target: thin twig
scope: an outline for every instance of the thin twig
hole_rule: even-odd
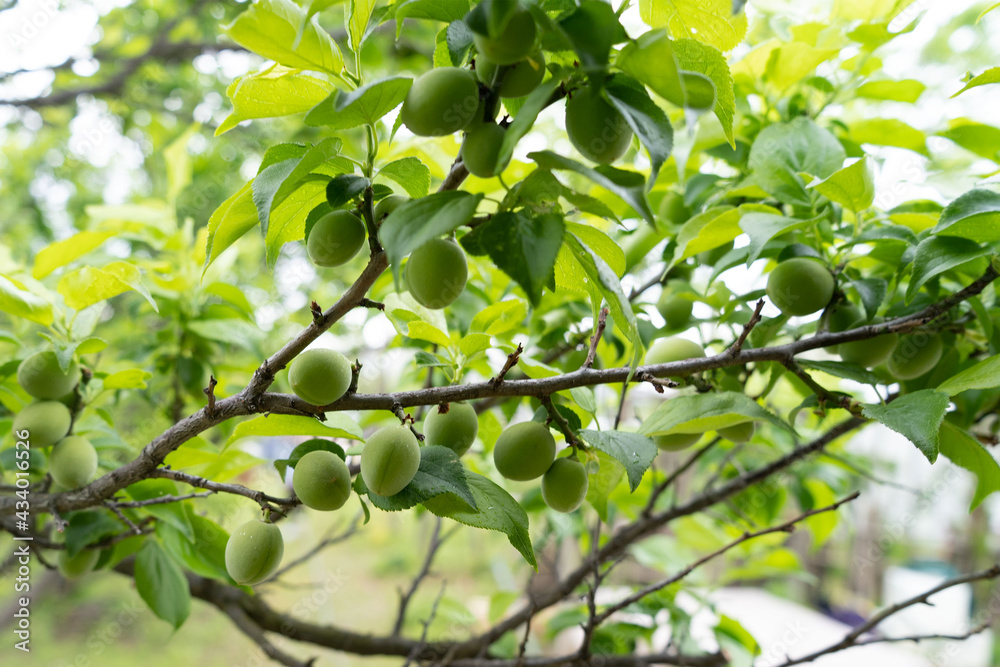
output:
[[[643,513],[644,516],[649,516],[655,507],[655,503],[671,484],[681,475],[688,470],[703,456],[721,441],[721,437],[716,437],[699,449],[666,477],[652,492]]]
[[[737,340],[728,348],[727,353],[731,356],[735,357],[741,352],[745,343],[753,329],[761,320],[761,312],[765,303],[764,298],[760,298],[757,303],[749,321],[744,326]]]
[[[335,535],[329,536],[319,542],[307,552],[301,556],[292,560],[277,570],[268,582],[269,584],[276,583],[278,579],[289,571],[307,562],[323,550],[328,547],[345,541],[354,535],[360,527],[363,513],[359,512],[352,520],[350,526],[345,530]]]
[[[563,434],[568,444],[574,447],[582,447],[582,444],[570,426],[568,422],[553,403],[551,396],[546,395],[538,398],[547,411],[551,421],[554,421],[559,429]]]
[[[214,390],[217,384],[217,381],[214,375],[210,375],[209,385],[203,389],[203,392],[207,397],[208,402],[204,412],[210,417],[216,416],[216,398],[214,392]]]
[[[522,344],[518,343],[517,347],[513,352],[509,353],[505,362],[499,373],[494,377],[490,379],[489,384],[495,389],[501,386],[507,373],[515,366],[524,350]]]
[[[402,631],[408,606],[421,583],[428,575],[434,559],[445,538],[441,537],[442,518],[436,516],[434,525],[423,564],[406,592],[401,592],[398,612],[392,631],[392,636],[399,636]]]
[[[597,348],[606,326],[607,320],[609,313],[609,308],[605,306],[601,308],[594,334],[590,337],[590,344],[586,358],[582,367],[590,369],[593,365],[596,357]]]

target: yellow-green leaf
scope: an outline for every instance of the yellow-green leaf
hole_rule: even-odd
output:
[[[57,286],[58,292],[64,296],[67,306],[76,310],[81,310],[89,306],[131,290],[138,292],[157,310],[156,304],[146,287],[142,283],[140,269],[129,263],[121,261],[108,264],[101,268],[91,267],[84,267],[62,277]]]

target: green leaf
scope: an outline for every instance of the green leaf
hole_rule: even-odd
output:
[[[326,186],[326,199],[329,206],[334,209],[343,207],[361,196],[365,189],[371,185],[370,180],[357,174],[347,173],[335,176]]]
[[[19,317],[47,326],[53,323],[53,317],[52,306],[42,297],[28,290],[26,286],[12,278],[0,274],[0,310]]]
[[[369,490],[368,496],[373,505],[384,511],[399,511],[408,509],[444,493],[450,493],[460,498],[474,510],[478,507],[477,501],[466,480],[466,472],[454,451],[444,446],[425,445],[420,448],[421,455],[419,468],[411,482],[398,493],[389,497],[380,496]]]
[[[859,383],[874,386],[882,383],[878,376],[871,372],[858,366],[842,362],[832,361],[824,361],[800,359],[796,361],[802,368],[816,370],[833,376],[852,380]]]
[[[940,236],[954,236],[966,238],[980,243],[1000,241],[1000,193],[984,188],[975,188],[952,201],[942,212],[938,223],[931,232]]]
[[[949,395],[930,389],[925,389],[908,394],[903,394],[889,404],[864,404],[863,416],[877,421],[907,438],[934,464],[939,452],[939,430],[949,403]]]
[[[575,9],[559,22],[558,27],[572,46],[582,64],[588,68],[604,68],[607,64],[613,45],[626,40],[627,36],[612,6],[601,0],[582,0]]]
[[[187,515],[193,530],[193,539],[188,539],[185,535],[169,524],[158,523],[155,530],[167,552],[187,569],[196,574],[226,582],[234,583],[228,574],[225,563],[225,550],[230,536],[221,526],[211,520],[189,511]]]
[[[352,51],[359,52],[363,44],[366,32],[376,1],[377,0],[349,0],[345,7],[347,28],[348,28],[349,45]]]
[[[820,48],[797,41],[792,41],[772,50],[769,55],[765,70],[764,77],[775,90],[782,92],[792,85],[796,84],[805,79],[821,64],[837,56],[841,50]]]
[[[105,389],[147,389],[146,381],[152,377],[152,373],[139,369],[127,369],[107,375],[101,380]]]
[[[148,512],[159,520],[172,526],[182,534],[189,541],[194,541],[194,532],[186,510],[183,503],[175,503],[151,505],[144,507],[143,511]],[[146,479],[128,486],[125,491],[132,500],[139,501],[150,500],[179,494],[177,486],[173,481],[166,479]]]
[[[713,393],[677,396],[662,402],[642,424],[638,433],[650,436],[677,433],[702,433],[749,421],[764,421],[784,430],[795,433],[790,425],[764,408],[760,404],[741,392],[719,392]]]
[[[868,320],[873,319],[888,293],[888,285],[887,281],[881,278],[863,278],[856,280],[850,281],[850,285],[853,287],[860,297]]]
[[[812,205],[800,173],[804,172],[824,179],[841,168],[845,157],[845,150],[833,135],[808,118],[800,117],[790,122],[772,124],[760,132],[750,148],[749,166],[754,173],[753,178],[758,185],[784,203],[807,206]]]
[[[328,138],[313,146],[309,147],[302,156],[281,161],[261,169],[252,183],[253,200],[257,210],[262,232],[266,239],[270,234],[270,221],[273,211],[296,192],[314,170],[338,157],[342,143],[339,138]]]
[[[575,387],[570,389],[570,395],[579,407],[590,414],[595,414],[597,410],[596,398],[593,389],[589,387]]]
[[[970,89],[984,85],[1000,83],[1000,67],[993,67],[974,77],[968,80],[965,86],[960,90],[950,97],[954,98]]]
[[[469,0],[407,0],[398,4],[395,14],[396,24],[396,39],[398,40],[402,33],[405,18],[416,19],[433,20],[448,23],[462,19],[470,9]]]
[[[813,188],[829,199],[851,210],[856,213],[870,207],[874,201],[875,191],[874,176],[872,162],[865,156],[850,165],[835,172],[825,179],[811,183],[808,187]]]
[[[987,125],[965,118],[949,120],[949,129],[937,134],[950,140],[969,151],[975,154],[995,162],[1000,162],[1000,128]]]
[[[625,46],[618,55],[616,63],[621,70],[643,83],[664,99],[671,100],[686,100],[686,94],[679,69],[678,58],[674,50],[674,44],[664,30],[654,30],[645,33]]]
[[[355,421],[346,415],[338,413],[328,413],[325,423],[310,417],[289,415],[273,414],[258,417],[239,423],[226,443],[227,447],[234,442],[245,437],[285,436],[290,435],[318,436],[334,438],[346,438],[354,440],[363,440],[361,429]]]
[[[266,258],[268,268],[273,270],[282,247],[287,243],[303,240],[305,233],[305,225],[310,213],[323,204],[325,196],[325,177],[310,176],[272,211],[270,223],[265,240]]]
[[[954,424],[944,421],[941,425],[939,436],[940,452],[955,464],[973,473],[977,479],[977,486],[969,509],[970,513],[977,508],[985,498],[1000,489],[1000,466],[990,452],[966,432]]]
[[[490,335],[481,333],[471,333],[462,337],[459,341],[459,350],[466,358],[470,358],[491,348],[492,346]]]
[[[977,242],[960,237],[941,236],[925,238],[917,247],[913,262],[912,273],[905,297],[906,303],[910,303],[921,287],[930,279],[944,272],[970,261],[990,254],[989,247],[982,248]]]
[[[528,158],[534,160],[541,168],[553,170],[567,170],[582,175],[620,198],[651,224],[655,224],[653,213],[645,196],[646,178],[638,172],[619,169],[605,165],[594,168],[588,167],[580,163],[550,151],[528,153]]]
[[[135,579],[137,591],[156,616],[168,622],[176,629],[182,625],[189,615],[191,598],[188,582],[182,571],[178,566],[155,540],[146,539],[135,558]]]
[[[553,213],[531,218],[524,211],[512,212],[505,211],[495,215],[463,237],[460,243],[471,253],[477,255],[488,254],[492,261],[523,288],[531,303],[537,307],[541,299],[544,286],[551,276],[558,252],[562,243],[565,227],[561,215]]]
[[[392,180],[402,187],[411,198],[417,199],[428,195],[431,179],[430,169],[420,159],[413,157],[405,157],[385,165],[379,170],[378,175]]]
[[[674,263],[708,250],[712,250],[733,240],[742,232],[739,223],[742,216],[742,210],[726,205],[713,207],[691,218],[682,225],[676,236],[676,248],[674,252]]]
[[[535,88],[525,99],[514,119],[506,129],[497,158],[497,166],[495,173],[499,174],[507,167],[513,155],[515,148],[520,140],[531,130],[538,115],[549,103],[553,93],[560,84],[560,80],[556,77],[552,77]]]
[[[476,504],[476,509],[454,496],[442,496],[447,502],[432,501],[424,506],[434,514],[474,527],[505,533],[512,546],[517,549],[528,563],[537,570],[537,565],[529,532],[528,516],[520,504],[502,488],[483,476],[466,470],[466,481]]]
[[[109,238],[116,235],[115,231],[94,232],[90,231],[84,231],[73,235],[63,240],[52,243],[40,251],[36,255],[32,272],[32,277],[39,280],[47,276],[57,269],[92,251],[101,245]]]
[[[305,11],[290,0],[258,0],[223,29],[236,42],[248,50],[288,67],[309,70],[325,71],[339,77],[344,67],[343,58],[332,36],[320,25],[316,15],[306,20]]]
[[[715,86],[715,97],[714,112],[722,127],[729,144],[735,148],[734,121],[736,103],[733,78],[725,55],[714,47],[692,39],[679,39],[673,42],[673,50],[678,64],[683,70],[696,72],[709,78]],[[671,67],[673,63],[668,63],[667,68]]]
[[[950,396],[954,396],[970,389],[989,389],[1000,387],[1000,355],[995,355],[984,359],[947,379],[937,387],[937,390]]]
[[[281,117],[306,112],[324,100],[331,92],[332,84],[296,70],[275,66],[260,72],[255,72],[236,78],[228,87],[226,93],[234,109],[215,131],[215,137],[225,133],[243,121],[252,119]]]
[[[403,102],[413,81],[410,77],[394,76],[376,81],[346,93],[335,89],[330,96],[315,106],[305,117],[306,124],[317,127],[321,126],[333,130],[343,130],[374,123]]]
[[[394,281],[399,285],[402,259],[418,247],[431,240],[443,236],[471,220],[483,195],[479,194],[474,195],[463,191],[445,191],[432,194],[422,198],[405,202],[393,211],[382,223],[379,235],[393,269]]]
[[[642,20],[652,28],[667,27],[672,35],[676,37],[692,38],[725,52],[731,50],[741,42],[746,34],[748,25],[746,14],[741,11],[734,15],[732,0],[639,0],[639,9]]]
[[[235,193],[223,202],[211,215],[207,226],[208,230],[206,246],[206,253],[205,270],[228,248],[258,223],[257,210],[253,200],[252,181],[249,181]]]
[[[74,513],[68,517],[68,525],[65,530],[64,535],[67,553],[71,558],[80,553],[86,546],[97,543],[103,539],[122,532],[125,528],[111,514],[105,511],[92,511],[88,510]]]
[[[665,113],[650,97],[643,85],[628,77],[619,75],[612,78],[605,86],[605,92],[609,101],[625,118],[628,124],[648,152],[651,165],[650,182],[655,181],[661,167],[669,157],[673,146],[673,129]],[[603,5],[599,0],[592,0]]]
[[[801,220],[771,213],[752,212],[741,216],[738,222],[739,228],[750,237],[750,241],[746,263],[748,267],[758,259],[768,241],[775,237],[779,236],[794,230],[806,228],[819,222],[815,219],[807,220]]]
[[[300,444],[289,454],[288,458],[274,460],[273,464],[280,478],[284,480],[288,468],[294,468],[302,457],[307,454],[314,451],[327,451],[335,454],[346,461],[346,454],[343,448],[334,442],[326,439],[318,438],[314,438]]]
[[[63,276],[57,286],[57,291],[63,295],[67,306],[78,311],[99,302],[131,290],[139,293],[149,302],[155,312],[158,308],[148,290],[142,282],[140,270],[131,263],[119,261],[110,263],[100,268],[86,266]]]
[[[565,243],[568,252],[583,270],[587,277],[589,289],[596,290],[599,297],[594,304],[595,318],[600,306],[600,298],[607,302],[614,324],[633,346],[631,366],[637,366],[645,352],[638,329],[638,323],[629,301],[622,288],[620,279],[604,260],[573,234],[567,233],[565,237]]]
[[[868,144],[886,146],[892,146],[907,149],[927,156],[926,138],[923,132],[897,119],[868,119],[852,123],[848,127],[848,135],[851,140],[859,144]]]
[[[594,507],[602,521],[607,522],[608,518],[607,506],[609,497],[611,493],[619,483],[625,472],[623,466],[616,460],[602,451],[598,450],[596,452],[600,468],[595,474],[589,475],[589,482],[587,491],[586,500]]]
[[[658,453],[658,449],[652,439],[641,434],[619,431],[605,431],[583,430],[579,434],[587,443],[611,456],[623,465],[628,477],[630,489],[633,493],[638,487],[644,474],[649,468]]]
[[[507,333],[520,327],[528,313],[527,305],[520,299],[515,298],[491,304],[476,314],[471,321],[469,328],[471,332],[481,332],[496,335]]]
[[[885,101],[896,101],[908,103],[915,103],[927,87],[921,82],[914,79],[905,79],[903,80],[878,80],[866,82],[857,87],[854,93],[856,97]]]

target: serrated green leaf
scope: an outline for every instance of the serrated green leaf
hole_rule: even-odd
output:
[[[28,290],[25,285],[14,279],[0,274],[0,310],[19,317],[47,326],[52,324],[53,318],[52,306],[42,297]]]
[[[542,168],[553,170],[568,170],[582,175],[620,198],[651,224],[655,224],[653,213],[645,196],[646,178],[637,172],[619,169],[605,165],[594,168],[588,167],[580,163],[550,151],[529,152],[528,158],[533,160]]]
[[[672,35],[676,37],[692,38],[726,52],[737,46],[743,39],[746,34],[748,25],[746,14],[741,11],[734,15],[732,0],[640,0],[639,9],[642,20],[652,28],[667,27]]]
[[[968,262],[990,254],[990,249],[981,247],[974,241],[959,237],[940,236],[925,238],[918,246],[914,257],[912,271],[905,297],[906,304],[910,302],[925,283],[932,278],[944,272]]]
[[[474,527],[501,532],[507,535],[509,541],[532,567],[538,569],[531,541],[527,514],[517,501],[501,487],[479,474],[466,471],[466,480],[478,510],[463,502],[456,496],[441,496],[425,503],[425,507],[434,514]],[[451,502],[439,502],[441,497]]]
[[[1000,386],[1000,355],[995,355],[982,360],[949,378],[938,386],[937,390],[950,396],[954,396],[968,390],[975,389],[991,389]]]
[[[157,617],[168,622],[176,629],[182,625],[189,615],[191,598],[188,582],[180,568],[155,540],[146,539],[136,556],[134,573],[137,592]]]
[[[874,200],[875,193],[874,174],[871,161],[865,156],[852,164],[837,171],[824,179],[812,183],[807,187],[815,189],[829,199],[857,213],[870,207]]]
[[[651,438],[639,434],[620,431],[605,431],[583,430],[579,434],[587,443],[611,456],[623,465],[627,474],[630,488],[632,492],[636,490],[644,474],[649,468],[658,453],[657,447]]]
[[[223,29],[233,40],[248,50],[288,67],[309,70],[324,71],[339,76],[344,66],[342,55],[334,40],[326,30],[322,28],[314,15],[307,21],[305,11],[290,0],[258,0]]]
[[[411,198],[417,199],[428,195],[431,179],[430,169],[420,159],[413,157],[406,157],[386,164],[379,170],[378,175],[392,180],[401,186]]]
[[[158,312],[157,306],[151,294],[142,282],[141,271],[133,264],[123,261],[116,261],[99,268],[86,266],[63,276],[57,286],[57,290],[64,298],[67,306],[79,311],[101,301],[109,299],[128,291],[136,291],[148,301],[154,310]]]
[[[716,48],[693,39],[677,39],[672,44],[677,63],[683,70],[696,72],[709,78],[715,86],[715,98],[714,111],[731,146],[735,147],[734,122],[736,103],[733,78],[726,58],[722,52]]]
[[[975,188],[952,201],[942,212],[938,223],[931,232],[940,236],[956,236],[972,240],[978,243],[1000,241],[1000,193],[986,188]]]
[[[973,473],[977,479],[976,489],[968,511],[973,512],[985,498],[1000,489],[1000,466],[990,452],[966,432],[948,421],[943,421],[939,435],[940,452],[955,464]]]
[[[863,410],[864,417],[873,419],[910,440],[917,448],[932,463],[936,461],[939,451],[939,430],[949,403],[948,395],[935,390],[926,389],[902,395],[889,404],[865,404]]]
[[[413,81],[410,77],[394,76],[373,82],[347,93],[336,90],[307,113],[305,120],[307,125],[325,127],[331,130],[343,130],[374,123],[403,102]]]
[[[290,415],[271,414],[255,418],[239,423],[226,443],[227,447],[234,442],[246,437],[260,437],[293,435],[316,436],[335,438],[346,438],[354,440],[363,440],[362,430],[356,422],[346,415],[338,413],[328,413],[326,423],[310,417]]]
[[[299,70],[285,68],[277,65],[260,72],[255,72],[236,78],[228,87],[226,93],[233,107],[233,112],[216,128],[215,137],[225,133],[243,121],[252,119],[281,117],[306,112],[328,97],[333,87],[330,83],[304,73]]]
[[[702,433],[749,421],[763,421],[794,434],[793,428],[786,422],[764,408],[760,404],[741,392],[717,392],[713,393],[677,396],[664,401],[648,416],[639,429],[639,433],[650,436],[678,433]]]

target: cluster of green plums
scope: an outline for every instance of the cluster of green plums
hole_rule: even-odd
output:
[[[413,134],[420,136],[445,136],[460,131],[466,132],[460,155],[469,173],[482,178],[494,177],[502,167],[500,153],[506,134],[505,127],[495,122],[493,109],[486,108],[489,92],[494,91],[502,98],[519,98],[529,95],[543,80],[546,74],[546,62],[539,45],[538,27],[530,11],[519,7],[512,14],[503,30],[492,36],[472,28],[475,48],[474,71],[459,67],[440,67],[427,72],[415,79],[402,106],[401,121]],[[579,152],[592,161],[605,164],[613,162],[622,156],[630,145],[633,133],[624,116],[604,98],[598,88],[589,86],[573,92],[566,105],[565,122],[568,137]]]
[[[839,355],[844,362],[867,368],[871,368],[883,364],[892,376],[901,380],[910,380],[924,375],[936,366],[943,354],[943,342],[939,335],[919,333],[901,336],[895,333],[887,333],[874,338],[844,343],[826,348],[830,352]],[[835,279],[829,270],[818,259],[799,257],[780,262],[769,274],[766,291],[772,302],[786,315],[803,316],[812,314],[828,308],[834,295]],[[846,302],[841,302],[828,309],[824,319],[826,330],[838,333],[864,325],[868,322],[858,307]]]
[[[515,481],[529,481],[542,477],[541,490],[543,501],[553,510],[564,513],[572,512],[579,508],[586,497],[589,485],[589,477],[585,466],[574,456],[556,458],[556,445],[548,426],[539,422],[529,421],[513,425],[504,430],[496,441],[493,453],[494,463],[499,473],[507,479]]]
[[[19,385],[36,400],[22,408],[14,417],[13,430],[19,439],[26,440],[34,447],[52,449],[49,455],[49,473],[56,484],[67,489],[79,488],[91,481],[97,471],[98,459],[96,450],[86,438],[69,434],[74,421],[69,405],[73,405],[74,393],[82,371],[76,362],[71,362],[66,370],[62,370],[55,352],[47,350],[30,355],[18,366],[17,377]],[[21,433],[27,434],[23,439]]]
[[[404,273],[407,289],[417,302],[430,309],[441,309],[452,303],[463,292],[468,276],[467,262],[463,251],[455,242],[445,239],[433,239],[414,250],[410,255]],[[306,242],[307,254],[316,266],[327,268],[343,265],[354,257],[364,244],[366,237],[365,223],[357,212],[348,210],[336,210],[322,216],[312,227]],[[377,202],[373,209],[373,215],[377,225],[408,199],[400,195],[390,195]]]

